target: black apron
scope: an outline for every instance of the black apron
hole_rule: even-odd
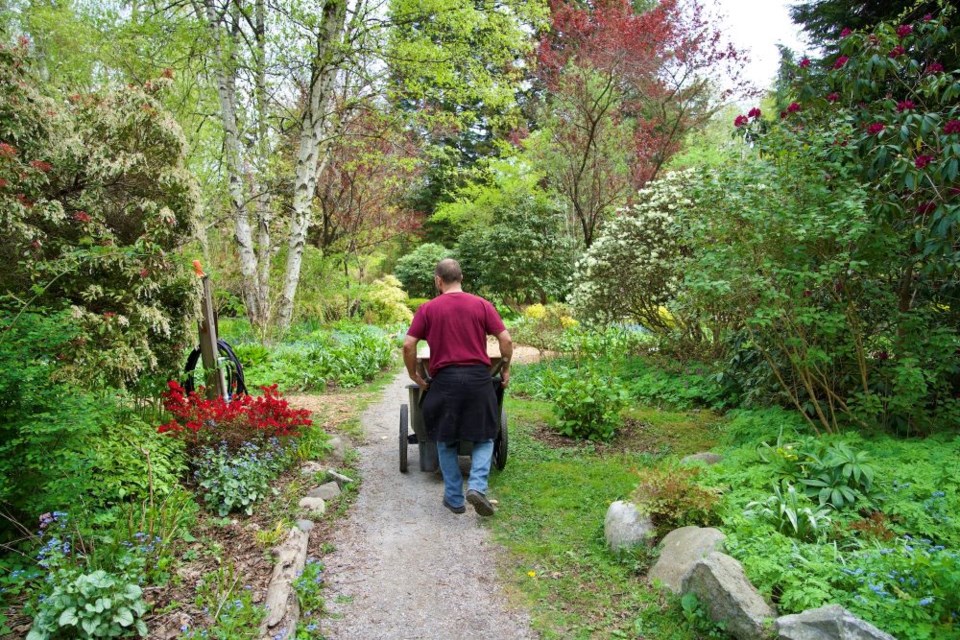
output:
[[[453,443],[462,440],[476,442],[494,439],[497,435],[499,407],[488,367],[481,365],[443,367],[432,379],[421,408],[428,437],[434,442]]]

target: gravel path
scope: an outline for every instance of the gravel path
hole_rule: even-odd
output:
[[[401,474],[398,468],[398,442],[399,406],[407,401],[407,374],[401,373],[386,390],[381,402],[370,407],[361,418],[367,441],[360,449],[361,490],[349,517],[338,526],[333,538],[334,552],[325,556],[328,586],[326,597],[332,618],[325,621],[324,633],[332,640],[367,640],[534,639],[527,614],[510,606],[497,581],[495,567],[498,550],[476,513],[468,506],[466,515],[454,515],[441,505],[443,482],[438,474],[420,472],[417,445],[409,446],[409,473]]]

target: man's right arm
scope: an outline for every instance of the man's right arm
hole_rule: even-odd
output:
[[[415,382],[420,388],[424,390],[428,387],[428,383],[424,380],[417,369],[417,345],[420,339],[407,335],[404,340],[402,351],[403,351],[403,358],[406,369],[411,380]]]
[[[510,375],[510,365],[513,355],[513,349],[512,340],[508,330],[504,329],[503,331],[496,335],[498,341],[502,364],[501,372],[502,382],[502,386],[506,387],[508,383]]]

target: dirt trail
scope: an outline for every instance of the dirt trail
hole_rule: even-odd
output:
[[[398,467],[399,406],[407,400],[407,375],[402,372],[385,391],[382,400],[368,409],[361,418],[367,443],[360,447],[360,471],[364,482],[349,517],[338,525],[333,537],[334,552],[324,556],[328,579],[327,602],[333,618],[325,620],[324,634],[332,640],[373,640],[530,639],[538,637],[530,628],[527,614],[509,606],[496,578],[495,556],[498,552],[481,520],[469,505],[466,514],[456,516],[442,506],[442,480],[438,474],[420,472],[417,445],[409,446],[409,473],[401,474]]]

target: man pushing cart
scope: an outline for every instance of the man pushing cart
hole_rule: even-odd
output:
[[[465,502],[469,502],[480,516],[493,516],[494,507],[486,496],[489,471],[497,449],[497,466],[502,469],[506,455],[506,421],[502,419],[503,390],[508,385],[513,347],[510,335],[493,305],[481,297],[463,292],[461,267],[454,259],[444,259],[435,268],[435,284],[440,294],[417,310],[403,345],[404,362],[409,376],[418,387],[412,390],[409,411],[413,413],[415,432],[420,418],[427,442],[420,441],[421,469],[429,471],[432,463],[424,453],[431,453],[434,445],[444,481],[443,505],[455,514],[465,513]],[[471,467],[465,496],[458,457],[462,452],[471,454]],[[486,353],[487,334],[495,336],[499,344],[500,357],[495,364]],[[401,472],[406,470],[406,426],[403,406],[401,412]],[[417,359],[417,344],[425,339],[430,349],[429,360]]]

